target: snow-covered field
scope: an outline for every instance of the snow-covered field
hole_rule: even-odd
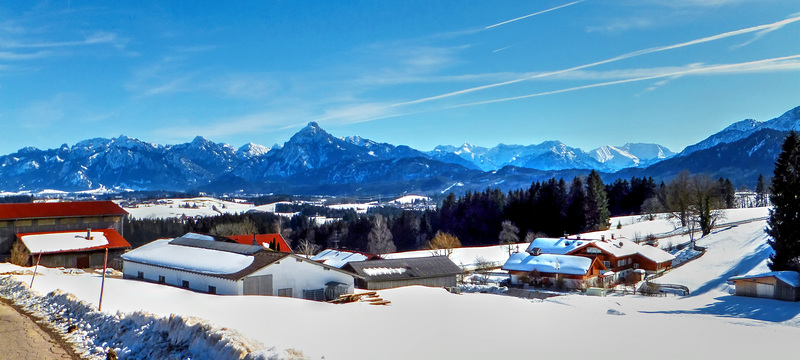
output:
[[[286,298],[252,296],[230,297],[195,293],[176,288],[119,279],[106,279],[103,313],[111,318],[141,317],[140,311],[167,319],[194,317],[201,318],[212,334],[221,335],[229,348],[252,350],[250,358],[368,359],[518,359],[541,358],[576,359],[599,358],[646,359],[752,359],[796,353],[796,340],[800,335],[800,303],[731,296],[732,287],[725,280],[731,276],[764,271],[770,250],[764,234],[765,221],[759,220],[720,229],[696,243],[709,249],[705,255],[658,278],[659,282],[689,286],[692,296],[646,297],[637,295],[593,297],[574,294],[541,300],[529,300],[493,294],[451,294],[442,289],[411,287],[378,291],[381,297],[392,302],[387,306],[374,306],[363,303],[338,305]],[[41,268],[32,288],[42,295],[58,289],[75,294],[76,298],[97,305],[101,280],[97,274],[69,275],[57,270]],[[624,231],[656,234],[671,231],[665,220],[638,222],[621,219]],[[187,351],[181,355],[192,359],[231,356],[233,350],[213,350],[213,340],[198,340],[195,353]],[[126,344],[102,344],[104,338],[94,345],[120,347],[121,359],[135,354],[124,349],[150,346],[147,342],[128,335]],[[766,209],[730,211],[729,219],[761,218]],[[20,293],[31,280],[31,275],[12,275],[22,282],[12,293]],[[488,253],[506,249],[494,247],[481,257],[492,259],[498,256]],[[0,264],[0,272],[20,269],[12,265]],[[8,278],[0,283],[0,289],[8,289],[12,281]],[[186,330],[177,331],[177,340],[185,339]],[[83,328],[78,332],[91,339],[91,332]],[[463,254],[465,261],[479,255]],[[689,240],[675,236],[674,242]]]
[[[139,204],[133,207],[125,207],[132,217],[140,219],[170,218],[191,217],[201,217],[214,216],[222,214],[235,214],[242,213],[252,210],[256,211],[276,213],[282,216],[292,217],[298,213],[277,213],[275,208],[279,204],[293,204],[286,201],[257,206],[241,201],[232,201],[222,200],[210,197],[199,197],[184,199],[163,199],[153,203]],[[380,206],[377,201],[365,203],[339,204],[327,205],[330,209],[344,210],[351,209],[359,213],[366,213],[370,208]],[[415,201],[430,201],[430,198],[414,195],[407,195],[391,201],[389,203],[401,205],[411,204]],[[320,224],[336,219],[320,218],[316,220]],[[321,206],[325,206],[321,203],[312,203]]]

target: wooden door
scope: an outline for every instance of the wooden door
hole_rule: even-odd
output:
[[[273,282],[272,275],[262,275],[260,276],[252,276],[244,278],[243,289],[243,295],[273,295]]]
[[[90,266],[90,257],[88,256],[78,256],[76,260],[76,268],[82,269],[91,267]]]

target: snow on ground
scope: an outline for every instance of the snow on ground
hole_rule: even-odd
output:
[[[369,203],[364,203],[342,204],[326,205],[326,207],[337,210],[353,210],[357,213],[365,214],[370,208],[377,206],[377,202],[371,202]]]
[[[394,203],[401,204],[410,204],[416,202],[414,201],[427,202],[431,201],[431,198],[425,196],[415,195],[407,195],[394,200],[393,201]]]
[[[646,297],[638,295],[595,297],[573,294],[541,300],[530,300],[492,294],[473,293],[456,295],[437,288],[409,287],[378,291],[381,298],[392,302],[387,306],[375,306],[364,303],[338,305],[278,297],[246,296],[222,296],[196,293],[177,288],[131,280],[107,279],[103,307],[107,322],[136,317],[139,310],[168,322],[175,313],[181,319],[202,318],[201,324],[228,341],[249,344],[256,354],[271,357],[287,356],[287,349],[297,349],[311,359],[514,359],[541,358],[578,359],[611,357],[625,359],[674,359],[679,356],[694,359],[752,359],[796,353],[796,340],[800,335],[800,304],[763,299],[734,297],[726,280],[730,276],[766,271],[765,263],[770,251],[763,232],[765,220],[721,228],[696,243],[708,249],[704,255],[658,278],[657,282],[689,286],[692,296]],[[90,303],[97,305],[100,279],[96,274],[68,275],[56,270],[39,268],[43,275],[35,277],[34,290],[41,295],[61,288]],[[508,252],[502,247],[486,247],[484,252],[453,254],[471,260],[478,256],[493,258],[493,252]],[[629,225],[645,231],[658,231],[663,224],[647,222],[649,226]],[[31,275],[13,275],[24,284],[30,283]],[[135,343],[144,348],[153,336]],[[177,331],[179,339],[184,339],[188,331]],[[12,269],[11,265],[1,264],[0,271]],[[18,287],[11,291],[22,292]]]
[[[242,213],[254,208],[252,204],[241,203],[234,201],[226,201],[208,197],[197,197],[199,198],[177,199],[168,199],[160,200],[155,204],[140,204],[135,207],[126,207],[125,210],[129,212],[132,217],[140,219],[149,218],[149,219],[160,218],[179,218],[183,216],[192,217],[203,217],[214,216],[227,213],[232,214]]]

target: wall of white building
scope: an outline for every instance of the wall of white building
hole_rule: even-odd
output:
[[[241,294],[242,282],[188,272],[179,270],[137,263],[129,261],[124,261],[123,266],[123,274],[125,278],[137,279],[139,271],[143,273],[143,279],[152,282],[161,282],[159,276],[165,277],[163,283],[178,287],[183,287],[183,281],[188,281],[189,285],[189,289],[201,292],[209,292],[209,286],[215,286],[217,294],[228,295],[237,295]]]
[[[354,292],[354,277],[346,273],[325,267],[313,262],[292,256],[288,256],[278,261],[247,276],[273,275],[273,295],[278,295],[279,290],[292,288],[292,297],[299,298],[303,298],[303,290],[309,290],[324,289],[326,284],[332,281],[342,283],[348,286],[348,293]]]

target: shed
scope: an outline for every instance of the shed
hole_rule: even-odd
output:
[[[163,239],[154,241],[123,255],[124,266],[122,275],[126,278],[155,282],[190,289],[195,291],[226,295],[258,295],[281,296],[319,300],[326,300],[326,294],[337,295],[353,291],[356,275],[333,267],[318,263],[291,253],[271,251],[260,245],[249,245],[181,237],[174,239]]]
[[[728,281],[734,282],[735,286],[735,295],[740,296],[754,297],[774,299],[788,301],[800,301],[800,273],[793,271],[778,271],[759,274],[739,276],[729,278]]]
[[[374,260],[350,262],[343,266],[344,270],[351,271],[361,277],[356,279],[356,286],[363,289],[376,290],[406,286],[419,285],[434,287],[456,287],[457,275],[463,273],[461,269],[446,256],[434,256],[430,257]]]
[[[108,267],[120,269],[122,265],[118,258],[131,246],[115,229],[96,229],[98,230],[45,232],[17,234],[17,239],[13,245],[10,259],[12,263],[22,266],[33,266],[41,253],[40,265],[51,267],[86,268],[98,268],[103,267],[106,249],[108,249]]]

